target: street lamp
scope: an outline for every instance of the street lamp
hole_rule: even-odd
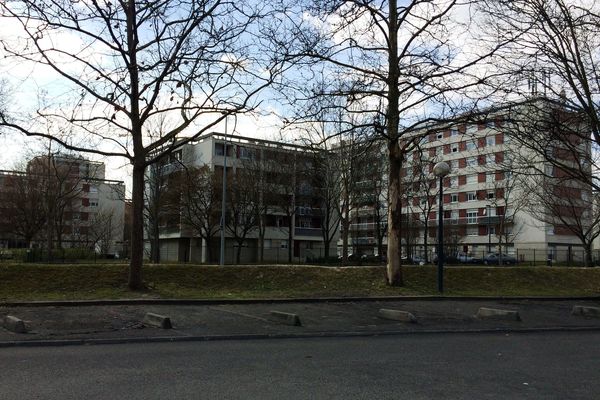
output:
[[[225,115],[225,138],[223,146],[224,152],[224,158],[222,180],[222,208],[220,225],[221,229],[220,244],[220,265],[223,266],[225,258],[225,232],[226,192],[226,185],[227,187],[226,179],[227,157],[227,130],[228,115]]]
[[[491,237],[490,222],[491,224],[490,217],[490,212],[491,208],[490,205],[486,205],[487,222],[488,240],[488,254],[492,253],[491,252]]]
[[[438,291],[443,294],[443,260],[444,256],[443,247],[443,178],[448,175],[450,171],[450,167],[448,163],[442,161],[437,163],[433,168],[434,175],[439,178],[439,198],[438,221],[438,249],[437,251],[438,255],[437,259],[438,275]]]

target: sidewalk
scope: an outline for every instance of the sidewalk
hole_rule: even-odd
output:
[[[25,322],[27,333],[16,333],[0,327],[0,346],[69,344],[140,341],[204,340],[289,337],[379,335],[438,332],[467,332],[600,329],[600,317],[572,315],[573,306],[600,307],[600,300],[555,299],[551,300],[529,299],[407,299],[398,298],[387,300],[342,300],[324,301],[206,302],[180,302],[169,304],[122,302],[118,304],[102,302],[95,305],[51,304],[0,305],[0,321],[9,314]],[[521,320],[496,318],[487,319],[475,317],[480,307],[518,311]],[[384,319],[379,314],[380,308],[407,311],[417,317],[415,323]],[[169,317],[174,329],[162,329],[142,322],[146,313],[153,313]],[[301,326],[288,325],[272,316],[272,311],[298,315]]]

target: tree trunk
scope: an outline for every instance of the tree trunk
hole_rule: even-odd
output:
[[[342,235],[342,261],[343,265],[347,265],[348,261],[348,247],[349,225],[349,219],[347,215],[346,218],[342,219],[342,226],[343,230]]]
[[[238,248],[236,254],[236,264],[240,264],[241,260],[241,255],[243,240],[242,242],[238,242]]]
[[[388,93],[387,97],[388,101],[386,116],[387,122],[389,169],[388,186],[388,200],[389,204],[388,215],[388,251],[387,280],[390,285],[399,286],[403,285],[401,265],[401,205],[400,201],[401,195],[401,187],[400,176],[402,161],[402,155],[399,145],[399,99],[400,95],[398,86],[399,76],[398,53],[398,45],[397,41],[398,29],[397,0],[390,0],[388,4],[389,16],[388,30],[389,34],[388,75],[387,85]]]
[[[131,245],[131,255],[128,282],[129,289],[138,290],[143,288],[142,274],[143,256],[143,212],[144,190],[144,166],[143,162],[134,163],[133,171],[132,200],[132,216],[131,237],[130,241]]]
[[[584,260],[584,267],[591,267],[593,264],[592,247],[591,243],[585,243],[584,246],[585,255]]]
[[[160,263],[160,236],[159,238],[160,233],[158,219],[154,218],[151,229],[152,229],[151,252],[151,261],[156,264]],[[159,214],[156,212],[155,217]]]
[[[401,160],[398,155],[399,151],[397,144],[390,143],[389,150],[389,159],[390,163],[389,172],[389,189],[388,234],[388,247],[387,278],[388,284],[395,286],[399,286],[403,285],[401,266],[401,216],[400,191],[401,186],[400,179]]]

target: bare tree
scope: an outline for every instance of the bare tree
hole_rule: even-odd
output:
[[[513,93],[540,95],[560,100],[567,110],[575,110],[588,123],[588,129],[581,132],[572,132],[588,142],[590,132],[594,142],[600,145],[600,117],[598,105],[598,96],[600,92],[600,77],[597,66],[600,61],[600,39],[596,33],[600,24],[600,6],[594,1],[546,0],[502,0],[483,2],[486,11],[490,17],[487,26],[501,35],[521,32],[517,40],[503,52],[505,72],[514,77],[515,85],[503,88]],[[523,85],[523,80],[527,80],[527,85]]]
[[[188,167],[181,170],[174,185],[180,192],[181,203],[180,208],[182,216],[182,220],[185,225],[192,228],[193,232],[199,236],[206,244],[206,260],[209,262],[213,260],[212,247],[213,240],[220,231],[220,217],[222,180],[220,175],[206,166],[200,167]]]
[[[24,65],[28,62],[47,67],[70,96],[60,97],[52,92],[49,104],[22,118],[4,113],[0,114],[0,126],[30,136],[45,137],[58,142],[67,149],[94,153],[105,156],[125,157],[133,167],[131,254],[128,284],[131,289],[142,288],[144,175],[146,168],[168,153],[212,129],[229,115],[257,107],[256,95],[273,81],[288,60],[262,48],[264,42],[255,37],[263,32],[255,24],[272,10],[271,6],[243,0],[232,2],[217,0],[194,1],[172,0],[161,2],[75,2],[67,0],[55,0],[50,4],[29,0],[0,3],[0,17],[2,22],[12,20],[21,28],[17,39],[5,38],[2,42],[5,55]],[[169,129],[159,137],[147,136],[147,127],[162,115],[170,116]],[[51,121],[64,131],[45,132],[39,128],[40,123]],[[64,38],[77,38],[77,47]]]
[[[598,192],[592,192],[591,188],[569,177],[563,172],[558,169],[553,169],[552,176],[535,176],[528,179],[530,190],[528,194],[528,210],[539,220],[549,225],[556,235],[573,235],[578,238],[585,252],[584,265],[587,267],[592,265],[592,243],[600,234],[600,214],[598,210]]]
[[[354,127],[367,126],[374,129],[374,121],[384,121],[384,127],[374,134],[386,142],[388,155],[388,255],[387,278],[389,284],[402,285],[401,258],[401,229],[402,213],[400,198],[403,191],[400,177],[404,156],[412,145],[414,136],[432,122],[444,120],[449,114],[456,111],[450,94],[484,81],[473,67],[495,51],[494,47],[480,54],[464,51],[453,45],[451,37],[467,40],[468,23],[457,21],[453,12],[463,2],[416,0],[406,2],[390,1],[338,1],[316,1],[304,12],[312,18],[303,18],[309,26],[298,51],[316,62],[316,66],[303,76],[302,85],[315,80],[314,75],[322,75],[343,83],[325,91],[321,84],[311,88],[307,97],[330,96],[347,98],[346,110],[354,114]],[[311,120],[315,116],[308,113],[304,120]]]
[[[230,178],[228,175],[227,192],[227,212],[225,224],[226,229],[232,236],[237,245],[236,259],[236,263],[240,264],[242,250],[247,237],[252,232],[257,229],[258,221],[257,207],[259,203],[259,199],[254,195],[257,194],[253,191],[252,178],[253,171],[245,169],[236,169]]]

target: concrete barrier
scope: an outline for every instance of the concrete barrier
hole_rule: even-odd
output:
[[[302,326],[299,316],[296,314],[277,311],[270,311],[271,318],[283,324],[294,326]]]
[[[492,308],[480,307],[476,316],[476,317],[483,319],[489,318],[494,319],[501,319],[508,320],[521,321],[521,319],[518,311],[513,310],[495,309]]]
[[[27,331],[24,322],[20,319],[16,317],[8,315],[3,319],[3,327],[8,330],[17,333],[26,333]]]
[[[572,310],[572,314],[575,315],[590,317],[600,317],[600,307],[581,306],[575,305]]]
[[[404,322],[417,323],[417,318],[411,313],[406,311],[390,309],[379,309],[378,315],[380,318]]]
[[[172,327],[171,321],[169,317],[153,313],[146,313],[143,321],[145,325],[146,324],[162,328],[163,329],[171,329]]]

